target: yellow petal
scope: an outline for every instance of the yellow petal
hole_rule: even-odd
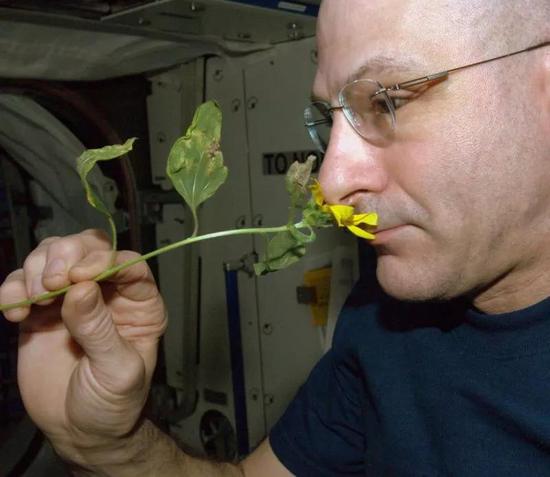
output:
[[[378,222],[378,215],[375,213],[366,213],[364,214],[354,214],[352,219],[353,225],[357,225],[364,224],[372,226],[376,226]]]
[[[366,231],[359,227],[352,225],[351,225],[347,227],[353,234],[362,238],[371,240],[375,239],[375,235]]]
[[[320,207],[322,207],[325,201],[322,192],[320,184],[318,181],[314,181],[314,182],[310,187],[315,203]]]
[[[329,205],[328,207],[330,211],[334,217],[336,221],[339,226],[345,226],[349,224],[353,216],[354,211],[353,207],[345,205]]]

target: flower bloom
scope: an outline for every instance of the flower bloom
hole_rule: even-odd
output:
[[[354,234],[362,238],[371,240],[375,238],[374,234],[369,232],[363,228],[364,226],[371,227],[375,227],[378,222],[378,215],[374,213],[355,214],[353,206],[343,205],[330,205],[326,203],[322,193],[321,186],[316,180],[311,187],[312,195],[317,206],[323,211],[331,214],[339,227],[345,227]]]

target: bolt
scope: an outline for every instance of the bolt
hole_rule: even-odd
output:
[[[165,133],[161,132],[158,132],[156,138],[159,143],[162,143],[166,142],[166,137]]]
[[[223,78],[223,70],[221,69],[216,69],[214,72],[213,77],[215,81],[221,81]]]
[[[247,107],[250,111],[251,110],[255,109],[258,103],[258,99],[256,97],[252,97],[248,99],[247,103]]]
[[[235,223],[236,228],[241,229],[239,228],[244,228],[246,225],[246,217],[243,215],[242,215],[238,217]]]
[[[256,227],[262,227],[263,225],[263,217],[261,214],[257,214],[253,219],[253,226]]]
[[[303,36],[302,29],[301,31],[301,26],[296,23],[290,23],[288,26],[288,38],[291,40],[298,40],[302,38]]]
[[[272,394],[265,394],[264,397],[264,401],[265,405],[270,405],[274,403],[274,395]]]
[[[238,99],[236,98],[232,101],[231,106],[233,112],[237,112],[239,111],[241,106],[241,101]]]
[[[273,326],[271,323],[267,323],[263,325],[262,329],[264,334],[268,335],[272,334],[273,330]]]

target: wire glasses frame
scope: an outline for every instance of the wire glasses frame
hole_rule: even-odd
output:
[[[357,133],[366,140],[375,142],[385,139],[396,127],[396,106],[394,100],[388,93],[414,87],[424,86],[432,83],[446,80],[451,73],[537,49],[550,45],[550,40],[511,53],[442,71],[395,84],[387,88],[374,79],[362,79],[356,80],[343,86],[338,95],[338,106],[332,106],[324,101],[315,101],[306,107],[304,113],[305,125],[314,143],[321,153],[326,153],[334,112],[341,110],[350,124]],[[364,104],[367,97],[370,103]]]

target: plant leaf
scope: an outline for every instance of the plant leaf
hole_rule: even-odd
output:
[[[197,108],[191,125],[184,136],[178,139],[174,144],[169,154],[167,165],[167,174],[175,188],[195,214],[198,206],[214,194],[217,190],[226,180],[228,172],[223,163],[223,157],[220,148],[221,124],[222,117],[220,108],[214,101],[208,101]]]
[[[110,219],[112,219],[111,213],[101,198],[99,191],[96,190],[95,186],[87,181],[87,176],[98,161],[104,161],[114,159],[126,154],[132,149],[135,138],[131,138],[121,145],[113,145],[107,146],[97,149],[89,149],[84,151],[77,159],[77,170],[86,193],[86,198],[90,205]]]
[[[263,275],[286,268],[300,260],[306,254],[306,244],[315,240],[315,234],[311,228],[309,235],[301,232],[293,226],[289,226],[285,231],[280,232],[273,236],[269,242],[264,256],[261,261],[255,264],[254,268],[257,275]]]
[[[305,246],[295,239],[290,232],[287,230],[277,234],[269,241],[265,255],[262,260],[253,266],[257,275],[264,275],[268,273],[283,269],[295,263],[305,255],[306,250]]]
[[[310,195],[309,184],[312,169],[316,158],[314,155],[310,155],[305,162],[301,163],[297,161],[293,162],[289,168],[285,178],[286,186],[288,192],[290,196],[291,207],[296,208],[302,208],[305,206]]]

